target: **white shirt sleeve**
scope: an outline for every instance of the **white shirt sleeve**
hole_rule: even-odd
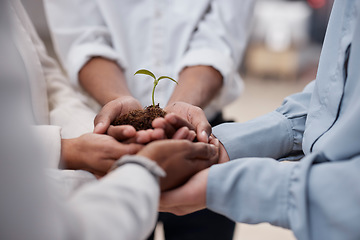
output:
[[[223,77],[224,84],[219,97],[213,100],[212,104],[215,108],[219,109],[233,100],[241,94],[242,84],[237,72],[246,47],[249,34],[249,30],[251,26],[251,18],[254,5],[254,0],[216,0],[211,2],[209,8],[199,23],[191,38],[186,52],[182,60],[177,67],[177,72],[179,72],[185,67],[189,66],[202,65],[211,66],[219,71]]]
[[[73,84],[78,85],[78,74],[82,67],[94,56],[100,56],[117,62],[122,68],[126,68],[126,63],[123,57],[124,54],[113,48],[112,38],[108,28],[105,23],[95,0],[88,0],[85,5],[82,0],[69,0],[59,1],[45,0],[44,5],[46,10],[48,23],[52,32],[55,47],[60,60],[65,67]],[[82,9],[74,13],[68,14],[69,9]]]

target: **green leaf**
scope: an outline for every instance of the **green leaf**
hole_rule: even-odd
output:
[[[159,77],[157,81],[160,81],[162,79],[166,79],[166,78],[171,80],[177,84],[178,84],[178,82],[172,78],[167,76],[162,76],[160,77]]]
[[[142,70],[139,70],[133,75],[142,74],[150,76],[156,81],[156,79],[155,75],[151,72],[145,69],[140,69]]]

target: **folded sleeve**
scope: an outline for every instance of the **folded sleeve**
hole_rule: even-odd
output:
[[[127,68],[123,56],[125,55],[119,50],[115,51],[112,46],[113,45],[111,35],[108,28],[105,23],[100,12],[97,2],[94,0],[89,0],[85,3],[81,0],[66,0],[62,1],[50,0],[45,0],[44,3],[49,24],[56,50],[61,61],[69,74],[70,78],[74,84],[78,84],[78,74],[80,70],[92,57],[99,56],[115,61],[123,68]],[[67,14],[75,9],[82,9],[74,14]]]
[[[270,113],[244,123],[226,123],[213,128],[213,133],[221,142],[224,146],[231,160],[244,157],[269,157],[284,160],[293,160],[298,159],[303,156],[302,149],[302,143],[308,109],[310,103],[313,86],[313,81],[305,88],[303,92],[292,95],[286,98],[281,106],[276,110]]]
[[[251,19],[254,3],[252,0],[216,0],[211,2],[208,9],[204,14],[197,26],[191,38],[186,52],[177,67],[178,73],[185,67],[189,66],[202,65],[211,66],[220,72],[223,77],[224,83],[221,93],[210,105],[223,106],[238,97],[242,89],[242,85],[241,80],[237,73],[238,68],[246,46],[249,33]]]
[[[32,127],[32,130],[41,147],[43,156],[43,158],[45,161],[45,166],[49,168],[58,168],[60,162],[61,152],[61,127],[48,125],[38,125]]]
[[[324,161],[322,154],[313,154],[298,162],[278,162],[274,160],[265,158],[245,158],[211,167],[208,179],[207,194],[207,206],[212,210],[239,222],[254,224],[264,222],[292,230],[297,238],[306,240],[315,239],[359,239],[360,235],[358,224],[360,213],[358,206],[360,199],[360,190],[356,188],[349,189],[360,181],[360,156],[342,161],[334,162]],[[314,164],[319,161],[323,163]]]
[[[61,71],[60,68],[55,60],[49,56],[43,43],[37,34],[30,20],[27,21],[26,26],[29,33],[36,52],[39,59],[46,86],[47,96],[48,97],[50,124],[61,126],[62,138],[74,138],[93,130],[93,120],[95,117],[95,112],[88,107],[79,97],[75,90],[71,86],[69,81]]]

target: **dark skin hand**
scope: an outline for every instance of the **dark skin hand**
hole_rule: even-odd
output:
[[[89,133],[73,139],[62,139],[61,144],[61,159],[60,166],[66,169],[80,170],[85,170],[90,172],[97,176],[104,176],[109,170],[115,161],[124,155],[137,153],[144,146],[137,144],[122,144],[110,136],[99,134]]]
[[[203,143],[200,142],[194,143],[187,140],[164,140],[153,142],[149,144],[137,153],[137,154],[153,160],[167,173],[166,177],[160,179],[160,185],[161,191],[170,190],[183,184],[192,176],[198,172],[209,167],[219,161],[219,143],[217,139],[213,139],[211,144]]]

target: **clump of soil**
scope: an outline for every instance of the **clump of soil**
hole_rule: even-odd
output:
[[[152,121],[156,118],[161,117],[165,117],[166,113],[163,109],[159,107],[159,103],[154,107],[153,105],[149,106],[142,110],[134,110],[125,115],[120,116],[111,124],[115,126],[118,125],[132,125],[137,131],[141,130],[152,129]]]

